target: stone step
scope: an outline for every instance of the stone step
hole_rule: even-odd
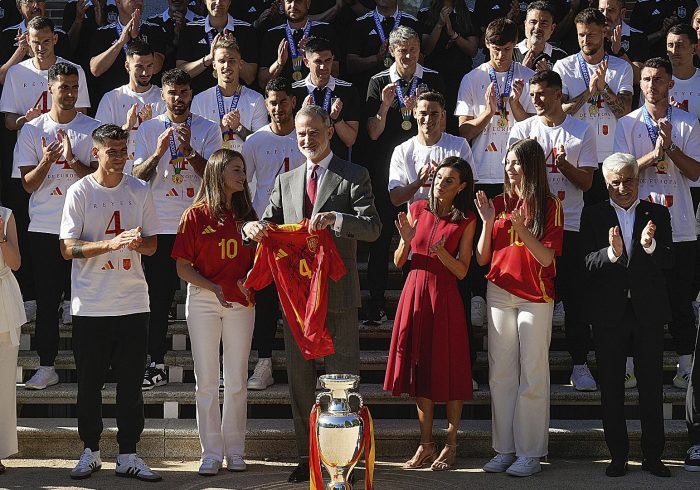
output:
[[[19,451],[15,458],[78,458],[83,447],[77,432],[77,421],[73,419],[18,419]],[[146,458],[187,459],[199,459],[201,450],[195,420],[163,420],[147,419],[138,448],[139,455]],[[609,458],[600,420],[551,420],[549,432],[549,455],[558,458]],[[246,456],[252,458],[296,458],[296,451],[292,420],[280,419],[252,419],[247,422]],[[376,458],[411,457],[419,440],[417,420],[377,419],[375,423]],[[460,425],[458,456],[484,458],[484,462],[494,454],[491,445],[491,420],[463,420]],[[683,420],[666,420],[665,425],[666,443],[663,458],[683,460],[687,449],[687,429]],[[101,447],[101,456],[112,458],[117,454],[115,419],[105,419]],[[640,458],[640,425],[638,421],[629,421],[630,458]],[[444,441],[445,420],[435,420],[433,433],[438,441]]]

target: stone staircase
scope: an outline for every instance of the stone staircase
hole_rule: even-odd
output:
[[[32,375],[40,362],[33,348],[34,324],[28,323],[23,328],[17,370],[17,400],[19,417],[20,457],[45,457],[78,458],[81,446],[78,438],[75,407],[77,392],[75,365],[71,349],[71,325],[61,325],[59,353],[55,363],[62,383],[42,391],[25,390],[22,383]],[[195,417],[195,390],[192,360],[186,323],[182,318],[171,322],[168,334],[169,351],[166,357],[170,378],[169,385],[144,393],[146,427],[138,449],[146,457],[196,459],[200,453]],[[550,454],[559,457],[601,458],[607,455],[600,418],[600,392],[576,392],[569,384],[571,364],[565,345],[563,329],[554,327],[550,351],[551,397]],[[382,389],[392,325],[388,322],[378,326],[360,326],[362,393],[375,419],[378,458],[409,457],[415,449],[419,437],[415,406],[409,396],[393,397]],[[265,391],[250,391],[248,397],[247,455],[258,458],[292,458],[296,455],[280,323],[276,336],[273,354],[273,367],[276,384]],[[465,457],[489,457],[492,453],[490,437],[490,394],[488,389],[487,329],[475,328],[474,341],[478,349],[474,375],[480,386],[473,399],[465,403],[461,428],[459,454]],[[671,337],[666,333],[664,361],[664,412],[667,438],[666,457],[680,459],[686,451],[686,432],[684,418],[685,392],[671,385],[678,356],[671,350]],[[116,452],[116,425],[114,421],[116,393],[114,380],[109,378],[103,393],[103,413],[106,418],[103,453],[110,455]],[[638,392],[627,389],[625,401],[633,453],[639,454]],[[388,316],[393,317],[400,294],[401,272],[391,266],[387,296]],[[443,406],[436,408],[435,436],[441,441],[446,417]],[[184,316],[184,289],[176,294],[174,309],[179,319]],[[361,283],[365,286],[366,263],[360,263]],[[258,357],[252,353],[248,362],[252,371]],[[596,362],[591,354],[589,362],[592,372],[596,375]],[[363,291],[363,303],[369,296]],[[318,372],[324,372],[321,361]]]

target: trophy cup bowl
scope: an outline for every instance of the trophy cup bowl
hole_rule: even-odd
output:
[[[362,397],[357,393],[349,391],[359,386],[359,376],[347,374],[330,374],[319,377],[322,387],[329,390],[321,393],[317,396],[317,403],[324,399],[328,399],[328,408],[319,415],[316,426],[313,430],[317,431],[318,448],[321,461],[331,477],[331,481],[327,487],[328,490],[351,490],[351,485],[346,481],[362,453],[363,444],[364,422],[357,412],[352,411],[348,401],[353,397],[358,398],[360,409],[363,405]]]

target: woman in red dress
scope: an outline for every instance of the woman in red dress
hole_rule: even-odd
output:
[[[438,166],[427,200],[416,201],[410,206],[409,214],[399,213],[396,225],[402,238],[394,255],[394,264],[401,269],[412,251],[411,267],[400,300],[394,325],[384,389],[398,396],[405,392],[416,398],[421,437],[415,456],[405,463],[404,468],[418,468],[437,457],[430,468],[437,471],[449,469],[455,460],[457,437],[463,401],[472,398],[472,383],[466,318],[456,279],[462,279],[468,271],[476,223],[473,208],[473,176],[470,165],[460,157],[448,157]],[[439,456],[432,435],[434,402],[446,402],[448,423],[446,444]]]

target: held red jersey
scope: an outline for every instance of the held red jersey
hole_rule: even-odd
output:
[[[245,306],[250,305],[238,286],[237,281],[245,278],[253,263],[254,249],[243,246],[241,233],[242,221],[237,221],[230,215],[226,216],[223,222],[219,222],[210,212],[207,204],[199,204],[189,208],[182,216],[171,255],[174,259],[181,258],[190,262],[203,277],[221,286],[227,301],[240,303]]]
[[[268,229],[268,236],[264,238],[258,247],[253,268],[245,283],[246,287],[259,291],[274,281],[276,285],[280,301],[292,333],[305,359],[312,359],[329,355],[335,353],[332,341],[325,324],[328,293],[328,278],[337,281],[346,273],[345,266],[336,248],[330,232],[324,229],[313,233],[308,233],[308,220],[304,219],[299,224],[271,225]]]
[[[510,219],[510,211],[517,206],[517,198],[507,198],[502,194],[493,199],[496,217],[492,233],[492,252],[491,266],[486,278],[501,288],[518,297],[534,302],[552,302],[554,297],[554,281],[556,273],[556,260],[547,267],[543,267],[527,248],[513,228]],[[561,256],[563,237],[563,215],[561,201],[551,196],[547,202],[547,210],[545,230],[540,242],[547,247],[555,250],[555,256]]]

